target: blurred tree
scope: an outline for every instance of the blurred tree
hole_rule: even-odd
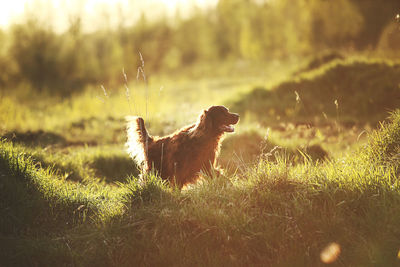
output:
[[[9,56],[8,53],[8,49],[9,43],[7,37],[7,33],[0,29],[0,89],[2,89],[14,82],[13,79],[15,75],[16,69],[15,63],[13,61]]]
[[[179,57],[181,66],[188,65],[200,60],[207,61],[213,61],[218,56],[215,50],[216,44],[214,29],[215,25],[211,18],[211,15],[204,12],[199,9],[196,9],[191,17],[187,19],[181,19],[178,13],[177,16],[177,21],[179,26],[174,34],[173,40],[173,44],[179,52]]]
[[[64,34],[57,36],[61,43],[60,47],[58,68],[61,74],[58,74],[67,80],[63,81],[68,88],[63,88],[64,91],[74,90],[87,84],[95,81],[99,74],[94,70],[97,63],[91,49],[85,41],[85,38],[82,32],[82,24],[80,15],[70,19],[70,25],[68,29]],[[56,82],[60,84],[60,81]]]
[[[308,35],[308,10],[304,8],[304,1],[300,0],[295,2],[286,0],[275,1],[233,0],[235,1],[221,0],[217,7],[219,22],[216,26],[218,32],[219,50],[223,58],[225,55],[236,56],[240,56],[246,59],[262,59],[276,57],[288,56],[294,53],[304,52],[309,45],[307,37]]]
[[[113,39],[109,35],[103,36],[96,34],[97,39],[93,38],[89,35],[83,35],[81,31],[81,20],[77,18],[71,22],[69,30],[62,34],[57,34],[50,28],[42,25],[33,19],[28,20],[25,24],[14,25],[11,31],[12,38],[12,42],[9,49],[11,57],[16,64],[18,69],[18,77],[20,81],[30,84],[36,91],[43,92],[57,93],[67,95],[73,92],[81,89],[86,85],[103,79],[107,81],[113,76],[112,69],[113,64],[107,64],[113,61],[108,58],[106,52],[111,52],[116,53],[117,50],[106,42]]]
[[[375,0],[349,0],[356,6],[362,15],[364,19],[364,24],[360,33],[357,39],[357,46],[360,48],[367,48],[365,47],[375,48],[384,29],[389,23],[393,21],[397,13],[399,13],[400,7],[400,0],[383,0],[379,1]]]
[[[308,7],[311,18],[311,24],[310,26],[312,31],[311,42],[312,46],[319,48],[339,48],[352,46],[360,32],[364,24],[363,18],[356,7],[352,3],[347,0],[324,1],[322,0],[311,0]]]
[[[158,71],[162,68],[163,60],[164,58],[171,48],[172,38],[172,32],[171,28],[168,24],[166,16],[154,21],[149,21],[143,13],[140,20],[132,27],[125,31],[124,53],[127,56],[124,62],[125,67],[136,74],[137,67],[141,64],[139,56],[139,52],[141,53],[145,61],[146,70],[148,74],[154,72]]]
[[[44,90],[45,87],[50,88],[53,86],[56,81],[60,80],[59,73],[57,73],[59,57],[59,53],[61,45],[57,39],[56,34],[49,29],[42,27],[40,27],[36,21],[32,19],[27,21],[26,25],[15,25],[12,29],[13,42],[10,48],[10,52],[18,67],[19,72],[22,76],[20,78],[27,81],[36,89],[40,91]]]
[[[82,13],[70,18],[70,26],[67,31],[60,33],[55,32],[51,24],[54,20],[49,19],[47,23],[37,19],[29,13],[25,22],[12,27],[9,33],[0,32],[0,86],[7,87],[15,80],[29,84],[37,91],[47,91],[67,95],[90,84],[104,84],[107,88],[119,86],[124,82],[122,72],[123,67],[129,78],[136,75],[137,68],[140,64],[139,51],[146,61],[146,73],[150,74],[160,71],[177,69],[199,63],[211,65],[215,62],[227,60],[242,60],[261,61],[319,52],[326,49],[337,50],[352,48],[359,49],[374,47],[379,43],[379,50],[393,50],[397,43],[393,29],[388,26],[400,9],[400,0],[295,0],[219,0],[216,7],[205,10],[197,8],[189,16],[181,17],[179,11],[173,20],[166,15],[151,19],[143,13],[133,25],[128,27],[124,22],[127,17],[121,17],[115,28],[111,24],[111,14],[104,10],[102,21],[103,28],[89,33],[82,30]]]
[[[247,8],[246,5],[249,1],[245,0],[220,0],[216,8],[217,16],[216,24],[214,25],[216,28],[216,36],[217,52],[219,56],[223,59],[236,55],[240,55],[239,50],[240,50],[238,40],[239,40],[241,25],[242,21],[246,20],[242,13],[245,8]]]
[[[95,70],[95,76],[94,80],[100,83],[107,85],[107,87],[114,86],[118,84],[118,80],[121,80],[122,74],[123,51],[118,39],[116,35],[113,31],[105,29],[96,32],[90,35],[85,37],[89,40],[90,49],[89,49],[92,53],[96,66],[93,66],[92,71]]]
[[[276,1],[273,1],[271,7],[272,7],[269,24],[273,26],[268,36],[263,38],[265,45],[269,45],[270,49],[278,48],[277,53],[278,56],[286,56],[302,54],[312,50],[311,38],[310,37],[311,32],[310,25],[310,13],[307,0],[289,1],[291,0],[280,0]]]

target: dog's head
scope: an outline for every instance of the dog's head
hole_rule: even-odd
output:
[[[234,113],[229,112],[227,108],[223,106],[213,106],[204,111],[200,118],[200,122],[207,132],[209,132],[217,134],[221,134],[225,132],[234,132],[234,127],[231,125],[237,124],[239,120],[239,115]]]

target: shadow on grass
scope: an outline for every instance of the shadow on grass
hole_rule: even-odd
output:
[[[4,135],[0,137],[1,139],[5,139],[13,143],[22,144],[29,147],[40,147],[44,148],[51,147],[56,147],[79,146],[93,146],[97,145],[97,140],[81,140],[71,141],[63,136],[59,134],[52,132],[48,132],[41,130],[37,131],[33,131],[21,132],[16,131],[14,132],[8,132]]]
[[[115,155],[109,156],[102,155],[95,157],[93,161],[90,165],[91,168],[95,170],[96,177],[103,178],[107,182],[111,183],[114,182],[122,182],[126,181],[127,177],[132,175],[137,177],[140,172],[137,166],[132,159],[127,156],[121,155]]]
[[[65,125],[64,129],[68,134],[69,139],[73,141],[77,140],[78,144],[82,142],[89,143],[89,145],[94,142],[95,145],[108,144],[123,144],[126,140],[125,127],[126,123],[124,118],[121,118],[109,116],[107,118],[103,118],[93,117],[83,119],[73,122],[69,125]]]
[[[31,159],[36,163],[37,168],[50,168],[57,173],[57,175],[67,180],[77,182],[84,182],[84,183],[99,179],[108,183],[121,182],[125,182],[128,176],[138,176],[140,171],[132,159],[122,151],[109,151],[93,154],[90,152],[85,151],[83,152],[78,152],[68,156],[61,153],[53,154],[53,157],[48,155],[46,152],[39,152],[30,154]]]
[[[0,138],[6,139],[14,143],[18,143],[23,144],[27,146],[33,147],[37,146],[44,147],[51,145],[58,145],[63,146],[67,144],[67,140],[62,136],[58,134],[51,132],[46,132],[42,130],[37,131],[17,132],[9,132]]]
[[[2,192],[0,199],[0,213],[3,217],[0,221],[0,235],[25,234],[34,231],[44,234],[53,231],[58,231],[84,222],[87,211],[87,201],[76,199],[69,199],[57,200],[52,193],[57,190],[54,185],[59,181],[52,183],[50,173],[42,169],[36,170],[36,166],[30,157],[23,155],[20,151],[16,150],[4,142],[0,142],[0,188]],[[83,205],[86,208],[76,209]],[[66,188],[65,192],[70,192]]]

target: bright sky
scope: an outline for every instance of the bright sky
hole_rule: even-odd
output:
[[[11,23],[21,20],[26,12],[38,15],[48,22],[49,18],[56,29],[63,30],[69,21],[72,14],[82,14],[84,27],[89,31],[92,27],[101,26],[97,23],[105,18],[109,24],[113,25],[123,21],[128,24],[138,18],[143,10],[151,16],[156,16],[162,14],[165,10],[168,15],[173,15],[177,7],[184,13],[194,5],[200,7],[204,7],[216,5],[219,0],[12,0],[6,1],[2,0],[0,3],[0,27],[5,28]]]

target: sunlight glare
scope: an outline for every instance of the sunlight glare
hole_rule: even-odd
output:
[[[41,11],[40,15],[44,17],[46,12],[55,18],[53,25],[57,29],[63,31],[68,25],[70,15],[77,12],[85,15],[85,18],[88,22],[88,30],[96,28],[98,17],[104,15],[104,9],[111,13],[110,20],[117,24],[121,14],[115,15],[122,8],[126,15],[123,19],[128,24],[137,19],[140,12],[135,12],[134,16],[129,10],[142,10],[148,13],[155,12],[157,10],[165,10],[168,15],[173,15],[176,9],[181,9],[186,15],[193,6],[202,7],[207,7],[218,4],[218,0],[152,0],[142,1],[120,0],[88,0],[84,1],[76,0],[35,0],[31,1],[25,0],[16,0],[12,1],[0,1],[0,27],[5,28],[17,20],[21,18],[26,10],[36,11],[38,5]]]
[[[183,1],[177,0],[159,0],[159,2],[160,2],[166,6],[166,8],[170,10],[176,8],[179,3]]]
[[[3,26],[3,27],[9,24],[9,23],[13,18],[15,16],[21,13],[25,10],[24,9],[25,0],[16,0],[12,1],[1,1],[0,4],[0,27]]]
[[[334,242],[333,242],[329,244],[328,244],[321,253],[320,256],[320,258],[322,262],[327,264],[335,262],[338,258],[341,252],[341,249],[340,245]]]
[[[189,0],[191,1],[183,0],[154,0],[154,2],[158,2],[164,5],[169,12],[173,11],[177,9],[178,8],[184,9],[184,10],[188,8],[192,5],[200,7],[204,7],[217,4],[218,0]]]

